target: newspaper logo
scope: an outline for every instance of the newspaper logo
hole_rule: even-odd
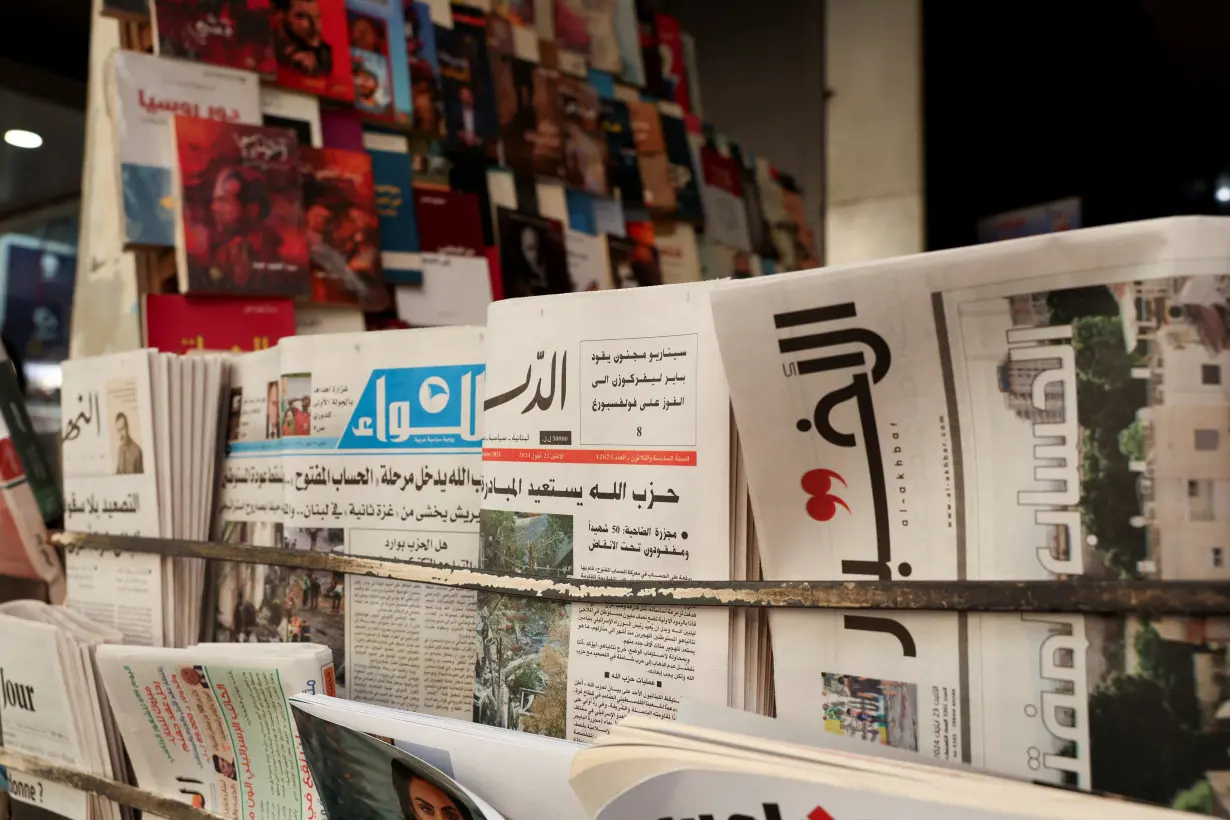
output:
[[[893,358],[883,337],[867,328],[846,326],[846,320],[857,318],[855,304],[848,303],[774,314],[774,323],[778,332],[806,328],[812,331],[803,335],[778,336],[779,351],[786,359],[782,367],[787,378],[823,374],[847,374],[849,379],[817,400],[811,417],[798,419],[795,429],[804,434],[816,433],[832,446],[845,449],[861,448],[865,455],[871,491],[876,539],[876,559],[842,559],[842,575],[870,576],[883,581],[892,580],[891,541],[885,471],[871,387],[888,375]],[[808,471],[801,478],[801,486],[808,496],[807,513],[813,519],[824,523],[836,517],[838,505],[853,515],[850,505],[832,491],[834,479],[846,486],[845,478],[831,469],[821,468]],[[857,431],[838,429],[833,420],[834,412],[848,403],[853,403],[860,422]],[[895,568],[900,575],[907,578],[913,569],[904,561]]]
[[[480,422],[485,370],[484,365],[456,365],[424,368],[402,368],[373,370],[351,416],[345,432],[339,442],[338,449],[399,449],[429,447],[453,447],[480,448],[482,437]]]

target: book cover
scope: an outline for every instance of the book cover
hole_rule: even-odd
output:
[[[686,111],[692,110],[686,71],[686,65],[678,20],[672,15],[657,13],[654,17],[657,32],[658,48],[661,64],[661,77],[656,96],[678,104]]]
[[[269,349],[283,337],[295,335],[294,303],[287,299],[241,299],[217,297],[187,297],[176,294],[149,294],[145,298],[146,345],[165,353],[183,354],[195,350],[240,352]]]
[[[311,95],[279,88],[271,85],[262,85],[260,92],[260,100],[262,115],[262,124],[272,127],[285,128],[294,131],[300,144],[321,147],[323,143],[320,106],[318,98]]]
[[[783,187],[783,204],[793,228],[795,247],[796,269],[804,270],[817,267],[820,265],[814,234],[806,210],[804,198],[801,192]]]
[[[175,153],[169,138],[169,119],[177,115],[256,125],[262,123],[259,79],[252,73],[176,60],[162,60],[152,55],[130,51],[116,51],[111,58],[114,136],[119,155],[121,203],[125,241],[132,245],[174,246],[175,228],[171,187],[171,170]]]
[[[388,291],[382,280],[378,220],[371,156],[365,152],[330,148],[303,148],[301,152],[301,170],[303,178],[303,205],[306,221],[307,243],[312,262],[311,287],[312,302],[320,304],[357,304],[366,311],[386,310],[390,303]]]
[[[621,71],[622,65],[619,44],[615,28],[615,0],[585,0],[590,38],[589,61],[591,67],[600,71],[617,73]]]
[[[554,12],[555,44],[558,55],[558,67],[564,73],[579,77],[586,77],[591,43],[589,28],[589,16],[585,0],[554,0]]]
[[[453,148],[477,148],[499,137],[499,125],[491,79],[492,75],[486,43],[486,15],[473,7],[457,5],[453,7],[454,24],[451,30],[437,27],[435,32],[448,142]]]
[[[431,18],[431,8],[427,3],[404,0],[405,37],[411,87],[413,122],[416,132],[441,137],[445,135],[443,105],[440,75],[435,36],[436,27]]]
[[[641,47],[639,26],[637,18],[636,0],[615,0],[612,11],[615,35],[620,61],[618,72],[620,78],[623,82],[639,87],[645,86],[646,78]]]
[[[354,101],[354,88],[348,38],[348,27],[344,0],[273,0],[272,22],[277,62],[277,82],[284,87],[346,102]]]
[[[680,39],[684,63],[684,68],[689,106],[687,111],[699,117],[704,117],[702,95],[698,69],[695,39],[692,35],[686,32],[680,32]]]
[[[607,242],[613,286],[617,288],[642,287],[662,284],[662,277],[657,250],[651,245],[647,245],[627,237],[608,235]]]
[[[644,74],[643,89],[656,97],[662,86],[663,69],[655,16],[655,3],[651,0],[632,0],[635,6],[637,22],[638,36]]]
[[[270,0],[151,0],[150,5],[156,36],[155,41],[158,55],[252,71],[271,79],[275,76],[277,67],[270,24]]]
[[[676,187],[672,179],[670,161],[666,153],[666,147],[659,110],[655,104],[641,101],[627,101],[637,153],[645,205],[661,213],[674,213],[677,205]]]
[[[419,235],[414,207],[412,166],[408,142],[405,136],[367,132],[364,136],[365,147],[371,157],[380,235],[381,263],[385,280],[394,284],[421,284],[422,276]]]
[[[644,207],[644,197],[638,153],[628,106],[624,101],[613,99],[602,99],[600,103],[600,117],[602,127],[606,134],[607,150],[608,176],[612,193],[617,195],[626,207],[639,208]]]
[[[4,289],[0,301],[0,325],[3,329],[4,343],[10,352],[24,362],[59,362],[69,357],[69,333],[77,266],[77,249],[71,245],[43,240],[15,233],[0,236],[0,270],[3,274]]]
[[[179,213],[176,228],[177,265],[181,293],[218,293],[299,296],[308,292],[309,274],[297,139],[288,130],[177,116],[171,123],[176,155],[175,179]]]
[[[478,196],[458,191],[415,188],[413,193],[422,251],[467,256],[484,256],[486,252]]]
[[[355,107],[398,125],[409,125],[411,121],[411,88],[404,14],[402,0],[346,0],[355,87]],[[377,81],[386,80],[382,88],[370,92],[373,77],[366,72],[370,68]],[[375,74],[375,69],[381,61],[373,57],[381,57],[386,66],[384,75]]]
[[[613,287],[610,264],[610,257],[606,244],[606,237],[593,235],[570,229],[566,234],[566,245],[569,273],[573,290],[579,292],[610,289]]]
[[[363,120],[354,108],[336,108],[330,107],[321,111],[322,147],[335,148],[347,150],[362,150],[363,142]]]
[[[567,183],[595,195],[606,195],[609,191],[607,176],[607,141],[600,120],[600,101],[596,90],[585,81],[570,76],[561,76],[559,84],[559,96],[564,119],[565,166]]]
[[[527,61],[509,57],[500,57],[493,64],[495,89],[505,165],[521,174],[563,179],[565,171],[564,128],[558,88],[560,80],[558,72]]]
[[[654,223],[654,244],[658,251],[663,284],[676,284],[702,281],[700,253],[697,242],[695,230],[689,222],[659,220]]]
[[[563,223],[557,220],[500,208],[497,213],[500,242],[500,256],[505,298],[570,292],[572,285],[569,275]]]
[[[699,223],[705,220],[699,177],[695,166],[686,126],[684,120],[676,117],[663,115],[660,120],[676,198],[676,205],[674,216],[678,219]]]

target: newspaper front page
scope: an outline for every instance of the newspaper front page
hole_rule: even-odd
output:
[[[1230,225],[1223,220],[1186,219],[1141,223],[739,284],[714,292],[714,313],[746,459],[766,577],[778,579],[919,580],[1006,580],[1103,578],[1226,579],[1230,526],[1230,398],[1225,379],[1230,363]],[[1068,615],[778,611],[772,614],[779,716],[822,717],[828,730],[868,742],[1036,780],[1110,791],[1165,804],[1207,800],[1213,781],[1230,767],[1225,750],[1226,648],[1230,624],[1215,618],[1115,619]]]
[[[688,579],[725,580],[730,578],[730,420],[728,394],[714,337],[707,284],[511,300],[490,308],[481,531],[483,568],[561,578],[679,581]],[[476,722],[590,742],[629,712],[673,719],[683,695],[720,704],[727,703],[730,641],[727,610],[570,604],[480,592],[474,715]]]
[[[446,565],[477,565],[484,370],[482,328],[459,327],[295,338],[281,340],[280,419],[284,496],[284,542],[289,548]],[[324,643],[333,650],[340,691],[357,700],[444,716],[467,717],[471,713],[475,592],[322,571],[295,570],[290,583],[291,639]]]

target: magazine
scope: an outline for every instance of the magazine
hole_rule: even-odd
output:
[[[730,415],[703,285],[503,301],[490,309],[481,532],[484,569],[550,576],[639,580],[729,579],[731,575],[730,468]],[[473,717],[483,723],[583,741],[593,740],[629,711],[672,718],[683,695],[723,704],[729,700],[729,613],[724,610],[571,604],[479,593],[479,655]]]
[[[478,523],[482,429],[480,410],[484,383],[483,330],[470,327],[286,339],[280,345],[280,407],[284,489],[283,542],[291,548],[446,565],[475,566],[479,558]],[[294,570],[299,595],[291,613],[291,640],[325,642],[333,651],[340,691],[354,699],[449,716],[470,714],[475,614],[475,592],[319,571]]]
[[[182,650],[111,645],[100,647],[97,654],[99,668],[139,787],[234,820],[254,816],[317,817],[319,801],[311,776],[303,772],[302,753],[287,697],[301,692],[332,694],[333,667],[327,647],[297,646],[200,644]]]
[[[1230,363],[1226,222],[1217,219],[1183,218],[1116,226],[729,285],[714,292],[714,315],[745,453],[767,577],[782,579],[993,580],[1136,578],[1209,580],[1230,575],[1225,559],[1226,517],[1218,502],[1229,476],[1225,454],[1228,403],[1222,375]],[[823,718],[828,731],[919,753],[922,758],[962,762],[997,772],[1169,804],[1194,800],[1213,774],[1227,769],[1218,738],[1228,621],[1222,618],[1105,618],[1066,614],[973,614],[774,611],[772,617],[779,715]],[[1133,725],[1152,742],[1126,745]]]

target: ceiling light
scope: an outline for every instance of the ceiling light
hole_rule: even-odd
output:
[[[20,129],[9,129],[4,134],[4,141],[10,145],[20,148],[33,149],[40,147],[43,143],[42,137],[38,133]]]
[[[1223,184],[1217,187],[1214,194],[1216,200],[1220,203],[1230,203],[1230,185]]]

